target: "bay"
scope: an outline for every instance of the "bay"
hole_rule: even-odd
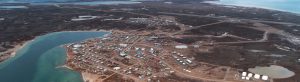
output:
[[[79,73],[68,69],[66,68],[59,68],[57,67],[63,65],[66,58],[66,51],[60,46],[64,44],[71,43],[81,41],[90,38],[102,37],[109,32],[54,32],[56,33],[51,33],[46,35],[40,36],[36,38],[32,41],[27,44],[20,50],[16,53],[16,57],[14,57],[0,64],[0,82],[82,82],[82,79]]]
[[[217,1],[214,1],[209,3],[214,3],[218,4],[229,5],[241,6],[248,7],[253,7],[269,9],[283,11],[295,13],[300,14],[300,0],[221,0]]]

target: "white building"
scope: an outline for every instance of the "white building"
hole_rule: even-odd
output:
[[[70,20],[72,21],[78,21],[89,20],[97,18],[99,16],[91,16],[87,15],[85,16],[78,16],[78,18],[74,18]]]
[[[178,45],[174,47],[178,49],[184,49],[189,47],[186,45]]]
[[[245,77],[240,78],[243,79],[243,80],[247,78]]]
[[[73,45],[74,48],[78,48],[83,46],[82,45],[78,44]]]
[[[185,60],[189,63],[192,63],[192,61],[188,59]]]
[[[250,77],[246,77],[246,80],[250,80]]]
[[[128,44],[119,44],[119,46],[123,47],[127,47]]]
[[[122,53],[121,51],[119,55],[123,57],[127,56],[127,55],[123,50]]]
[[[150,48],[149,52],[153,54],[154,53],[154,49],[152,48]]]
[[[115,67],[112,69],[117,70],[122,69],[119,67]]]
[[[249,78],[253,77],[253,74],[252,73],[248,73],[248,76],[246,77],[251,77]]]
[[[247,72],[242,72],[242,75],[244,78],[247,74]]]
[[[254,77],[256,79],[260,79],[260,75],[259,74],[255,74]]]
[[[268,80],[268,76],[263,75],[262,78],[262,80]]]

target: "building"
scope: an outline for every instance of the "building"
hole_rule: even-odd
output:
[[[154,54],[155,50],[154,52],[154,48],[150,48],[149,52],[152,54]]]
[[[248,76],[246,77],[251,77],[249,78],[253,77],[253,74],[252,73],[248,73]]]
[[[185,49],[189,47],[186,45],[178,45],[176,46],[175,47],[175,48],[180,49]]]
[[[119,46],[123,47],[127,47],[128,44],[119,44]]]
[[[123,57],[127,56],[126,52],[122,51],[122,53],[121,51],[119,55]]]
[[[78,48],[82,46],[83,45],[77,44],[73,45],[74,48]]]
[[[268,80],[268,76],[263,75],[262,78],[262,80]]]
[[[144,55],[142,48],[136,48],[136,56],[140,58],[142,58]]]
[[[260,79],[260,75],[259,74],[255,74],[254,77],[256,79]]]
[[[112,69],[117,70],[122,69],[119,67],[115,67]]]
[[[193,62],[189,59],[186,59],[186,60],[189,64]]]
[[[247,73],[248,72],[242,72],[242,76],[245,77],[246,77]]]
[[[97,18],[99,16],[91,16],[87,15],[85,16],[78,16],[78,18],[74,18],[70,20],[72,21],[78,21],[89,20]]]
[[[256,74],[244,72],[242,72],[242,74],[240,75],[242,75],[241,79],[246,80],[254,79],[263,80],[265,81],[269,79],[269,77],[265,75]]]
[[[71,49],[76,50],[79,48],[83,46],[79,44],[72,45],[73,48]]]

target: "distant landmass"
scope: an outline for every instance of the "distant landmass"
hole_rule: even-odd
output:
[[[300,14],[300,5],[299,7],[300,0],[259,0],[255,1],[249,0],[218,0],[220,1],[216,1],[213,3],[228,5],[242,6],[249,7],[253,7],[269,9],[283,11],[291,12],[295,13]],[[265,4],[268,3],[270,4]]]
[[[34,2],[38,3],[49,2],[71,2],[86,1],[131,1],[129,0],[1,0],[0,3],[5,3],[20,2],[26,2],[24,3],[29,2]]]

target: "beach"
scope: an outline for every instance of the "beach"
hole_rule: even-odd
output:
[[[0,77],[4,77],[0,79],[0,81],[11,82],[62,82],[66,81],[75,82],[82,82],[82,80],[81,76],[79,72],[74,71],[66,66],[64,66],[64,65],[66,58],[66,52],[64,48],[60,46],[62,45],[72,43],[84,40],[91,38],[101,37],[106,34],[108,33],[104,32],[98,32],[100,31],[94,32],[72,32],[64,31],[60,32],[56,32],[43,35],[35,37],[34,40],[28,41],[21,46],[19,46],[11,50],[16,53],[11,55],[15,57],[9,57],[8,61],[2,62],[0,73]],[[19,73],[22,72],[21,74],[17,74],[15,73]],[[17,79],[12,79],[14,78],[19,78]]]
[[[85,72],[81,72],[82,77],[84,81],[85,82],[101,82],[102,80],[101,81],[101,76],[98,75]]]
[[[14,45],[14,48],[12,48],[0,53],[1,57],[0,55],[0,62],[2,62],[8,59],[16,56],[17,51],[21,49],[26,45],[32,41],[30,39],[29,41],[25,41],[21,42],[18,44]]]
[[[93,74],[87,72],[83,72],[79,71],[84,82],[98,82],[102,79],[98,79],[101,77],[99,75]],[[75,70],[71,67],[74,66],[70,64],[69,61],[69,60],[73,58],[74,54],[71,50],[69,50],[71,49],[66,46],[63,47],[66,49],[67,53],[66,54],[67,56],[65,65],[59,67],[64,67],[74,71],[78,71],[79,70]]]

